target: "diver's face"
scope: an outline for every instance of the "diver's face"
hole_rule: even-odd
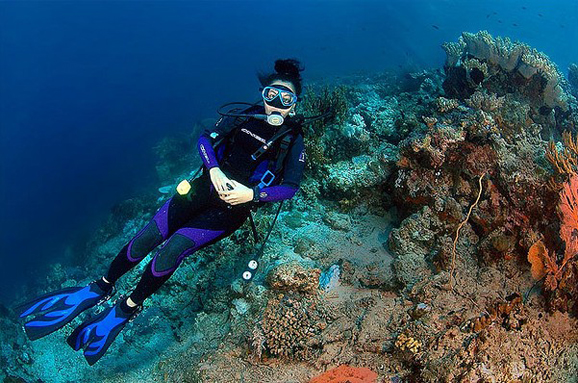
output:
[[[291,107],[282,109],[271,106],[264,102],[265,112],[268,116],[274,112],[281,114],[284,118],[294,109],[296,104],[293,104]],[[295,94],[295,87],[291,82],[279,80],[275,80],[268,86],[273,86],[280,85],[289,88]]]

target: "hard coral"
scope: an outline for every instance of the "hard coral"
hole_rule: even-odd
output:
[[[375,383],[378,375],[369,369],[363,368],[352,367],[345,365],[340,366],[330,370],[317,377],[313,378],[309,383]]]
[[[263,316],[262,325],[264,336],[266,340],[266,348],[271,355],[294,358],[300,360],[309,360],[316,355],[321,348],[321,344],[317,337],[327,325],[328,315],[318,298],[307,298],[299,294],[280,294],[274,298],[269,300]]]
[[[294,291],[306,293],[314,293],[318,291],[319,279],[321,271],[318,269],[306,269],[297,262],[290,262],[279,265],[269,273],[266,280],[272,289],[280,291]]]
[[[490,94],[485,90],[483,91],[476,91],[470,98],[466,100],[467,105],[475,109],[482,110],[486,112],[490,112],[503,107],[504,103],[504,97],[498,97],[494,94]]]
[[[494,323],[498,322],[507,329],[519,329],[526,322],[522,315],[517,315],[522,302],[522,297],[518,294],[513,294],[505,298],[507,302],[499,302],[488,308],[486,313],[467,322],[461,329],[476,332],[478,332],[488,327]]]
[[[421,341],[417,340],[412,337],[403,333],[398,336],[395,345],[399,350],[404,351],[410,351],[413,355],[417,354],[420,350],[422,346]]]
[[[306,116],[319,116],[329,111],[333,112],[327,118],[321,119],[305,125],[305,133],[308,138],[306,141],[306,150],[311,160],[307,162],[307,166],[315,173],[323,174],[323,167],[331,162],[330,159],[332,147],[326,144],[324,137],[327,132],[327,128],[328,124],[341,124],[344,120],[347,114],[348,109],[347,100],[345,96],[346,88],[342,86],[341,87],[331,88],[325,87],[318,95],[312,87],[307,87],[303,99],[301,106],[302,113]]]
[[[438,97],[435,102],[438,111],[442,113],[445,113],[453,110],[456,109],[459,105],[458,101],[454,99],[448,99],[444,97]]]

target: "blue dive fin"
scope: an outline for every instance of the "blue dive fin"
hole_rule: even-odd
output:
[[[85,358],[92,367],[106,352],[115,339],[129,321],[137,315],[140,310],[130,313],[125,313],[120,307],[120,301],[114,305],[107,308],[92,319],[86,321],[76,328],[67,340],[68,344],[77,351],[83,348]]]
[[[45,336],[63,327],[85,310],[98,304],[101,300],[106,299],[111,295],[112,291],[106,292],[100,289],[94,282],[85,287],[77,287],[67,288],[50,293],[18,306],[16,310],[19,314],[20,319],[37,314],[34,318],[25,323],[24,327],[27,334],[31,340],[35,340]]]

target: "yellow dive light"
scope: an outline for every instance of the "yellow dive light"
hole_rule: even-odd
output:
[[[179,195],[184,195],[188,194],[191,189],[191,186],[188,180],[182,180],[178,185],[176,189]]]

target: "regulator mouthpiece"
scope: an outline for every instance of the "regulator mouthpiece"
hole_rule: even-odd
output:
[[[283,124],[284,120],[283,116],[279,113],[275,112],[267,116],[266,121],[271,125],[275,126],[279,126]]]

